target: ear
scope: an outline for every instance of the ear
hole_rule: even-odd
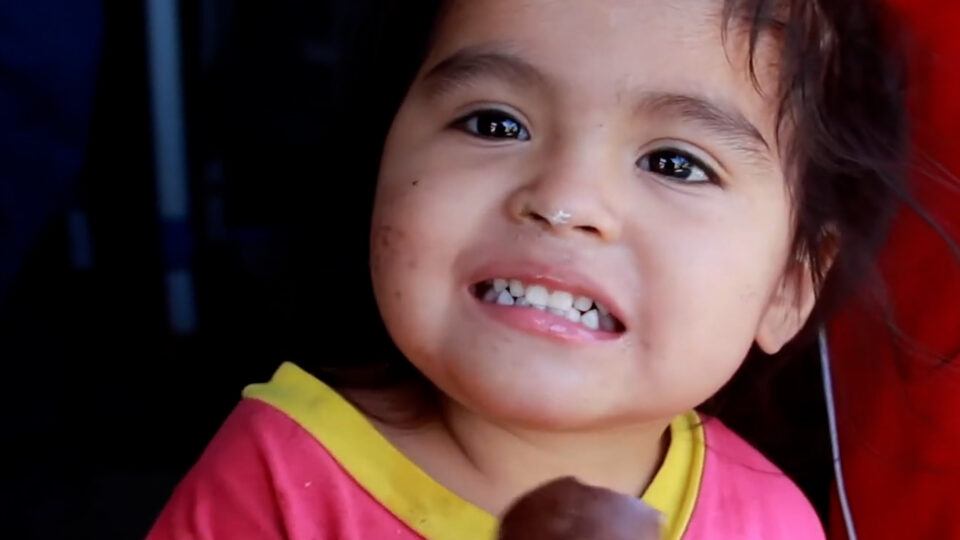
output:
[[[777,290],[771,298],[760,321],[755,339],[758,346],[768,354],[774,354],[781,350],[804,326],[815,304],[816,296],[812,275],[808,262],[797,262],[789,267],[782,276]]]

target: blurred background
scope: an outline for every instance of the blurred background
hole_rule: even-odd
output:
[[[0,2],[0,357],[5,373],[4,447],[15,449],[3,476],[15,538],[141,538],[178,478],[183,475],[236,402],[243,385],[267,378],[287,354],[283,335],[292,293],[290,228],[318,197],[321,157],[318,134],[327,131],[335,69],[345,39],[338,33],[352,25],[359,2],[352,0],[245,2],[225,1],[36,0]]]
[[[12,451],[4,470],[8,538],[142,538],[172,489],[236,403],[243,385],[266,379],[291,352],[295,300],[304,278],[297,251],[316,250],[321,258],[340,255],[324,235],[306,247],[299,227],[305,217],[339,200],[325,186],[333,172],[324,167],[323,134],[337,131],[332,121],[343,51],[365,3],[354,0],[277,0],[266,2],[144,0],[0,0],[0,357],[5,374],[3,447]],[[829,458],[816,359],[781,373],[780,399],[794,399],[791,420],[802,426],[807,450],[799,461],[780,459],[823,509],[829,482]],[[794,440],[765,432],[768,452],[789,448]],[[750,407],[744,407],[740,429],[751,432]]]

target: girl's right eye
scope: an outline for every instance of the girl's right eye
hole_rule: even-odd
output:
[[[474,112],[458,120],[454,125],[470,134],[484,139],[497,140],[509,140],[526,141],[530,140],[530,135],[526,127],[519,121],[509,114],[499,110],[492,109]]]

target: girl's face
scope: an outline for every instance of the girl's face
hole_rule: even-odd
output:
[[[440,20],[434,45],[396,117],[384,151],[373,222],[372,273],[376,296],[386,325],[403,354],[446,394],[476,413],[538,429],[584,429],[663,420],[699,404],[730,379],[754,341],[774,352],[800,328],[812,298],[807,280],[790,279],[791,202],[776,142],[772,47],[763,43],[757,63],[766,98],[750,82],[743,36],[732,27],[725,49],[721,39],[721,2],[636,0],[472,0],[455,2]],[[520,281],[502,292],[500,279]]]

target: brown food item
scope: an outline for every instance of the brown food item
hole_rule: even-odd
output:
[[[661,515],[638,498],[626,496],[607,489],[588,486],[568,477],[556,480],[539,487],[521,497],[507,510],[502,521],[499,534],[499,540],[656,540],[660,538]]]

